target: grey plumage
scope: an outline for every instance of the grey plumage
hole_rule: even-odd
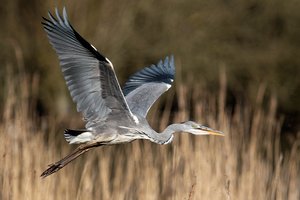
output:
[[[147,112],[160,95],[170,88],[175,76],[175,68],[173,56],[168,57],[154,65],[145,68],[131,76],[125,85],[122,91],[116,77],[112,63],[76,32],[69,22],[65,8],[64,8],[62,17],[56,8],[56,18],[49,13],[49,19],[44,18],[42,23],[50,41],[59,58],[61,69],[71,96],[77,107],[77,111],[82,113],[86,122],[85,129],[79,130],[75,130],[67,129],[64,134],[67,141],[71,144],[81,144],[75,151],[59,161],[51,165],[48,169],[43,172],[41,176],[45,177],[57,171],[82,154],[95,147],[99,146],[130,142],[137,139],[146,139],[159,144],[166,144],[172,141],[174,132],[187,132],[198,135],[205,135],[207,134],[220,135],[224,134],[221,132],[190,121],[184,123],[169,125],[162,133],[158,133],[151,128],[146,119]]]
[[[50,20],[44,18],[43,24],[48,36],[50,42],[58,54],[62,71],[67,85],[73,100],[77,105],[77,111],[82,113],[86,121],[87,121],[86,128],[90,128],[94,126],[96,121],[98,123],[105,120],[111,112],[119,112],[119,115],[125,118],[132,117],[132,114],[126,102],[114,72],[111,62],[103,56],[92,46],[77,33],[69,23],[67,18],[66,9],[63,10],[63,17],[60,16],[57,9],[56,10],[57,20],[49,13]]]
[[[131,76],[125,84],[124,89],[123,87],[123,92],[126,96],[126,100],[128,104],[131,111],[135,114],[145,118],[149,109],[153,104],[161,95],[163,93],[169,89],[174,79],[175,73],[174,56],[166,57],[164,61],[159,61],[157,65],[152,65],[143,69]]]

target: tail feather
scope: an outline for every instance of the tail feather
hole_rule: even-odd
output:
[[[77,136],[84,132],[85,132],[89,131],[85,129],[75,129],[77,130],[73,129],[65,129],[64,134],[67,135],[65,134],[73,136]]]
[[[70,129],[66,129],[64,132],[64,136],[67,142],[71,143],[69,144],[84,143],[90,141],[94,138],[94,135],[89,131],[85,129],[80,129],[74,130]]]

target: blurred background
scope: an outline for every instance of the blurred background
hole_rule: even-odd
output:
[[[299,11],[300,2],[295,0],[282,1],[278,0],[260,0],[242,1],[232,0],[226,1],[222,0],[204,1],[195,0],[185,1],[176,1],[168,0],[159,2],[155,1],[103,1],[89,0],[84,2],[78,1],[39,1],[35,0],[27,1],[9,1],[3,0],[0,10],[1,35],[0,50],[0,59],[2,66],[0,70],[0,80],[5,80],[6,70],[15,73],[24,73],[29,76],[38,76],[39,90],[37,95],[38,101],[36,111],[43,115],[51,114],[64,115],[74,110],[70,103],[70,99],[59,67],[57,56],[49,43],[41,24],[42,16],[47,16],[47,11],[53,11],[56,6],[60,9],[66,5],[70,20],[77,31],[82,35],[113,63],[121,84],[127,79],[129,75],[145,66],[155,63],[167,55],[174,54],[176,59],[177,75],[184,82],[195,82],[205,86],[207,90],[213,92],[217,90],[218,78],[220,69],[225,70],[228,81],[228,88],[227,103],[230,108],[238,101],[247,102],[255,102],[258,85],[264,85],[266,89],[266,96],[275,95],[278,100],[278,114],[284,117],[284,132],[298,131],[300,124],[300,57],[300,15]],[[3,93],[1,93],[1,102],[3,102]]]
[[[0,7],[0,92],[1,129],[0,139],[7,141],[0,149],[2,162],[7,164],[0,167],[0,194],[3,199],[21,199],[25,193],[30,200],[44,198],[45,191],[60,192],[53,195],[47,192],[48,199],[83,198],[88,190],[91,196],[106,199],[114,195],[115,199],[156,199],[160,198],[181,199],[243,199],[245,194],[250,199],[299,199],[300,190],[296,188],[299,184],[300,120],[300,1],[294,0],[188,0],[166,0],[162,1],[148,0],[141,1],[101,0],[72,1],[2,0]],[[65,142],[62,133],[64,128],[81,128],[85,125],[71,100],[61,73],[57,56],[49,43],[41,24],[42,16],[47,17],[48,10],[53,13],[56,6],[61,11],[65,5],[69,19],[75,29],[113,63],[121,87],[130,75],[143,67],[156,63],[167,55],[174,54],[176,62],[176,78],[175,83],[168,93],[152,109],[148,119],[156,130],[162,130],[169,122],[184,121],[190,118],[222,130],[229,135],[223,142],[213,139],[201,139],[191,137],[175,139],[174,146],[158,147],[142,141],[124,146],[107,148],[98,152],[89,163],[85,157],[80,160],[87,165],[76,163],[60,174],[65,178],[59,181],[54,178],[40,184],[39,175],[47,164],[62,157],[72,150]],[[123,194],[117,178],[119,164],[126,166],[124,170],[133,176],[122,177],[130,183]],[[152,179],[142,182],[146,184],[144,189],[134,177],[135,173]],[[98,179],[102,189],[97,191],[90,183]],[[206,188],[200,185],[204,180],[213,182],[212,187]],[[154,156],[145,158],[142,153],[149,153],[149,149]],[[127,161],[121,156],[130,157],[135,152],[133,160]],[[207,149],[216,149],[205,157]],[[186,182],[186,189],[177,191]],[[111,180],[111,184],[107,188],[103,185]],[[219,192],[217,197],[212,198],[214,191]],[[40,154],[33,159],[32,155],[37,153],[37,149]],[[152,187],[156,182],[160,184],[158,188]],[[260,184],[254,181],[258,179],[264,180]],[[10,170],[13,166],[20,166],[13,171]],[[196,152],[197,146],[201,149],[201,153]],[[17,185],[27,186],[20,190]],[[10,158],[21,158],[21,162]],[[123,155],[111,158],[114,154]],[[213,180],[209,175],[218,177]],[[121,192],[119,197],[114,191]],[[67,187],[72,181],[72,188]],[[99,172],[95,169],[106,169]],[[140,195],[134,195],[138,191]]]

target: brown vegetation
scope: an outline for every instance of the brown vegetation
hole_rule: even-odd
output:
[[[0,125],[0,164],[0,199],[152,199],[289,199],[299,199],[300,195],[299,187],[300,183],[300,138],[294,141],[288,152],[282,152],[280,145],[281,120],[276,119],[276,98],[270,99],[268,110],[264,112],[260,105],[263,97],[263,86],[259,89],[256,106],[238,104],[230,114],[224,107],[226,94],[226,74],[221,73],[219,94],[208,94],[199,92],[201,88],[197,87],[193,90],[181,83],[177,84],[175,97],[174,90],[170,91],[166,98],[166,104],[163,111],[159,110],[160,105],[155,106],[149,118],[151,124],[164,128],[170,118],[174,121],[184,121],[191,115],[197,121],[206,123],[225,132],[226,137],[197,137],[181,133],[176,134],[173,143],[164,146],[153,144],[148,141],[136,141],[126,144],[95,149],[77,160],[59,172],[45,179],[40,179],[40,173],[45,169],[47,164],[57,160],[72,150],[67,143],[63,141],[62,132],[58,131],[57,126],[60,122],[53,118],[43,119],[34,116],[30,110],[29,91],[33,91],[36,85],[21,77],[18,84],[8,77],[9,88],[7,88],[5,108]],[[176,112],[171,112],[171,103],[174,99],[178,99],[176,104],[178,108]],[[193,108],[188,102],[192,102]]]

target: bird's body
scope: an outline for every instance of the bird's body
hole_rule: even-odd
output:
[[[81,144],[75,151],[59,161],[51,165],[48,169],[43,172],[41,176],[45,177],[59,170],[76,158],[94,147],[130,142],[137,139],[146,139],[159,144],[166,144],[172,141],[174,132],[188,132],[197,135],[205,135],[209,134],[218,135],[223,135],[222,132],[209,128],[191,121],[177,124],[170,124],[161,134],[151,128],[146,119],[148,111],[156,100],[166,91],[170,88],[175,76],[175,68],[173,56],[168,57],[154,65],[145,68],[131,76],[122,90],[115,75],[112,63],[77,33],[73,27],[69,23],[65,8],[63,11],[63,17],[59,15],[57,8],[56,10],[56,19],[49,13],[49,19],[44,18],[43,26],[48,35],[50,42],[58,55],[62,71],[73,101],[77,104],[77,111],[82,113],[86,122],[85,129],[77,130],[66,129],[65,134],[65,139],[71,144]]]

